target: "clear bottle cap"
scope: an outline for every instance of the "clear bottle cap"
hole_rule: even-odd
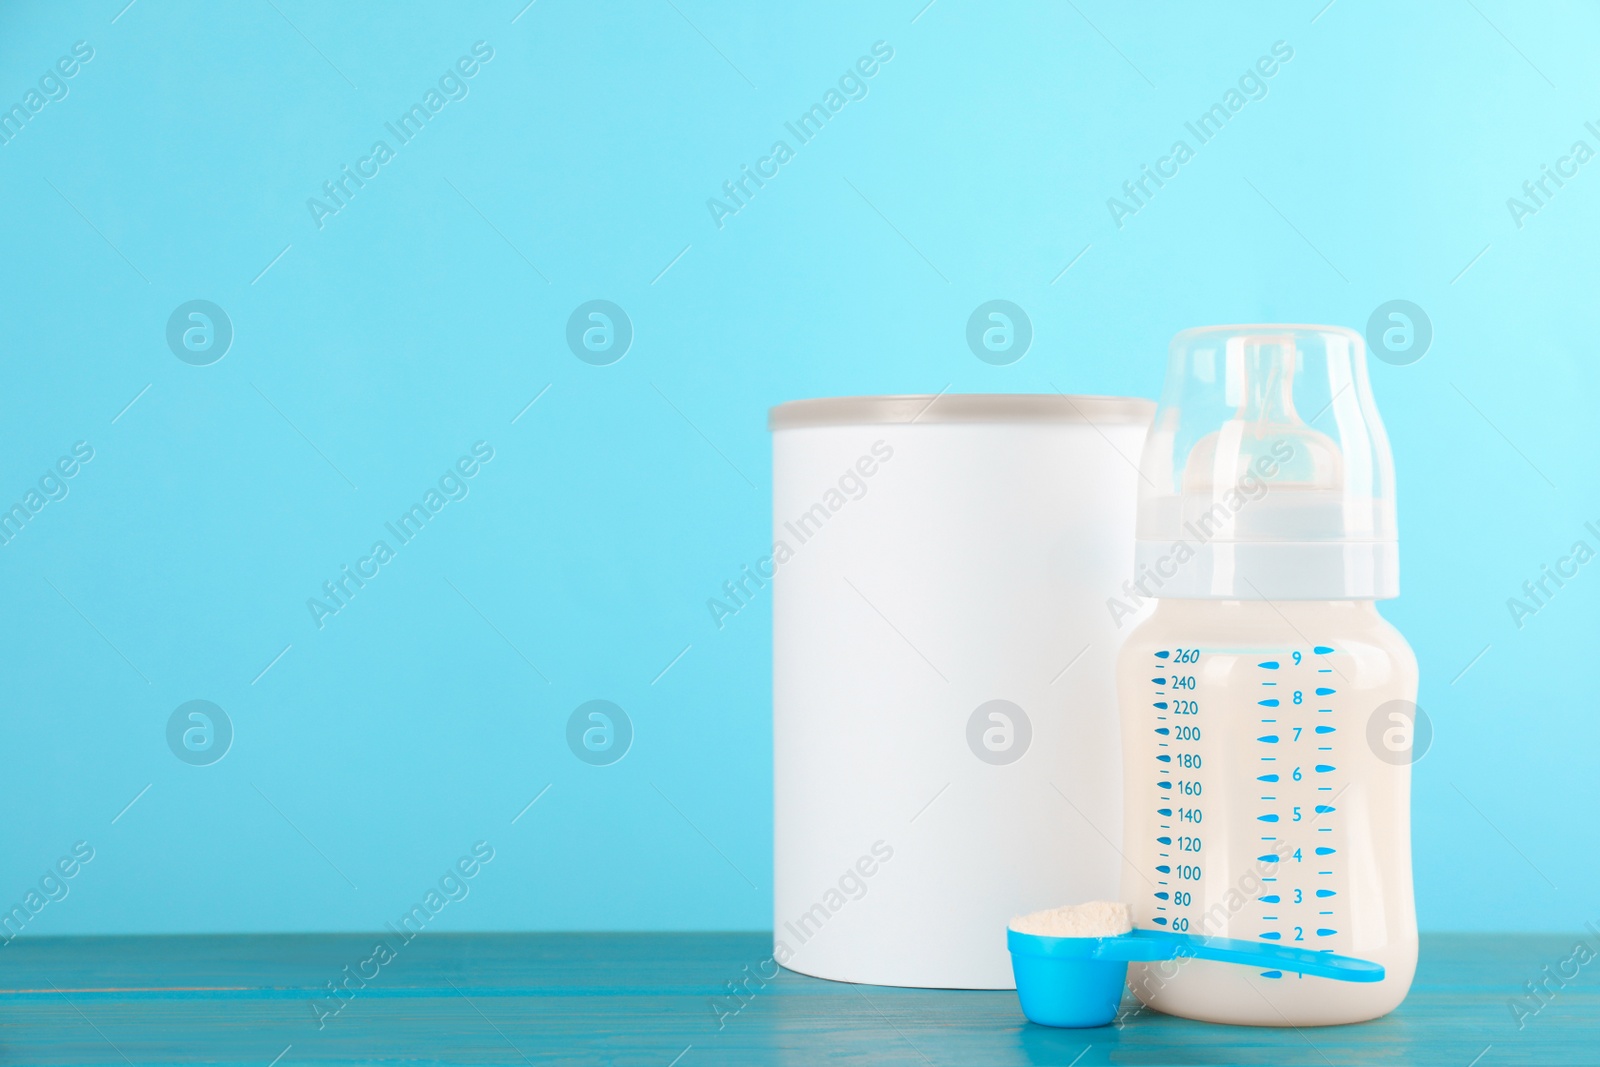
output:
[[[1332,326],[1248,325],[1188,329],[1173,338],[1164,388],[1142,457],[1134,585],[1153,597],[1240,599],[1378,599],[1398,596],[1398,564],[1392,455],[1370,391],[1363,338],[1354,331]]]

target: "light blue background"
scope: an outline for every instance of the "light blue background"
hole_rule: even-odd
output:
[[[396,917],[479,838],[498,850],[468,899],[437,920],[449,929],[758,928],[770,924],[770,624],[765,603],[715,630],[704,602],[769,543],[769,404],[848,393],[1048,390],[1155,396],[1169,336],[1185,326],[1246,320],[1363,324],[1378,303],[1404,297],[1427,309],[1437,336],[1421,363],[1372,368],[1400,471],[1404,595],[1385,610],[1416,647],[1437,741],[1415,773],[1416,876],[1424,929],[1565,929],[1596,917],[1594,654],[1600,563],[1592,563],[1519,632],[1505,602],[1600,519],[1595,461],[1597,160],[1517,229],[1505,202],[1600,120],[1600,14],[1591,5],[1345,0],[1227,6],[961,2],[733,4],[705,0],[371,5],[110,1],[0,6],[0,103],[10,106],[79,39],[95,56],[0,154],[6,232],[0,266],[0,498],[9,505],[79,439],[95,459],[0,554],[3,739],[0,901],[8,906],[79,838],[98,854],[28,933],[373,929]],[[320,632],[304,604],[479,439],[496,450],[472,485]],[[895,58],[742,212],[717,229],[705,203],[879,39]],[[1139,214],[1117,229],[1105,202],[1281,39],[1295,57]],[[480,39],[495,58],[321,231],[305,203]],[[567,714],[591,697],[617,701],[634,719],[634,749],[611,768],[582,765],[563,742]],[[223,705],[238,732],[228,757],[206,769],[180,764],[163,740],[168,714],[196,697]],[[579,362],[563,343],[568,313],[591,297],[617,301],[637,329],[632,351],[609,368]],[[163,340],[171,310],[196,297],[223,305],[237,330],[230,353],[209,368],[180,363]],[[1026,307],[1037,337],[1021,363],[987,366],[963,342],[967,314],[993,297]]]

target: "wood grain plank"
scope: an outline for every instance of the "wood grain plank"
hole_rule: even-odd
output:
[[[1213,1026],[1128,1009],[1117,1025],[1090,1031],[1056,1031],[1025,1023],[1011,993],[904,990],[826,982],[786,972],[763,981],[770,940],[765,934],[426,934],[400,946],[375,977],[335,1002],[326,986],[371,954],[376,935],[18,938],[0,952],[0,1064],[230,1064],[287,1067],[303,1063],[652,1065],[854,1064],[968,1067],[974,1064],[1303,1064],[1339,1067],[1348,1064],[1580,1064],[1600,1062],[1600,964],[1593,961],[1561,985],[1546,978],[1571,956],[1577,937],[1437,935],[1425,938],[1417,981],[1403,1006],[1385,1019],[1355,1026],[1298,1030]],[[1532,981],[1550,989],[1544,1000],[1529,999],[1523,984]],[[1519,1000],[1538,1012],[1517,1020],[1510,1005]]]

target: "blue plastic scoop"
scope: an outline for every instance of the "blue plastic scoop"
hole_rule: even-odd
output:
[[[1354,982],[1382,981],[1386,971],[1380,964],[1356,958],[1235,939],[1136,929],[1121,935],[1098,938],[1073,938],[1032,935],[1008,929],[1007,936],[1019,998],[1025,1015],[1035,1023],[1057,1027],[1090,1027],[1108,1024],[1116,1015],[1126,980],[1128,962],[1167,960],[1186,957],[1291,971],[1311,976]]]

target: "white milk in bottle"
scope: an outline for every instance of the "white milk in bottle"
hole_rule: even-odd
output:
[[[1145,1005],[1165,1013],[1223,1023],[1298,1026],[1355,1022],[1383,1015],[1401,1003],[1413,978],[1417,949],[1409,832],[1410,742],[1418,680],[1415,658],[1401,635],[1379,615],[1374,601],[1399,593],[1392,458],[1369,388],[1362,338],[1347,329],[1316,326],[1240,326],[1188,330],[1174,338],[1162,400],[1143,452],[1135,575],[1112,610],[1140,616],[1117,662],[1125,781],[1123,894],[1137,927],[1252,940],[1373,960],[1387,968],[1382,982],[1358,984],[1304,976],[1291,971],[1189,960],[1131,964],[1128,984]]]

